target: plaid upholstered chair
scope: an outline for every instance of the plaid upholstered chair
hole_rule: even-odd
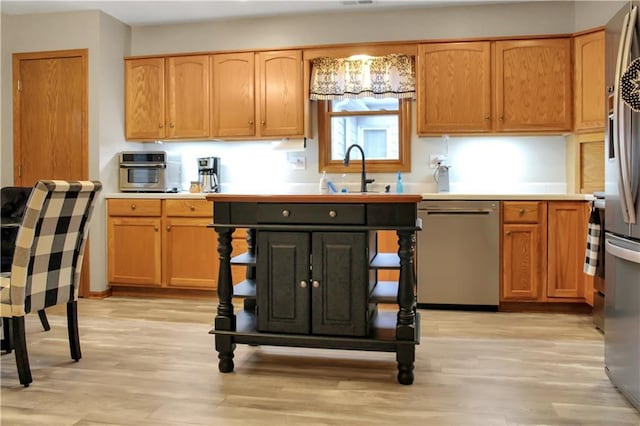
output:
[[[77,361],[81,358],[77,317],[77,295],[85,244],[94,203],[98,193],[101,189],[101,183],[96,181],[52,181],[37,181],[31,194],[18,232],[10,277],[0,276],[0,312],[3,322],[5,339],[11,337],[14,349],[20,383],[27,387],[32,381],[26,344],[24,318],[26,314],[59,304],[67,304],[67,320],[71,357]]]

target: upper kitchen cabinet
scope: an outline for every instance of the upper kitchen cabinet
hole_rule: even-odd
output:
[[[574,130],[578,133],[603,131],[605,123],[605,102],[604,61],[605,52],[604,45],[604,30],[581,35],[574,37],[574,82],[575,96],[574,100],[575,110]]]
[[[131,140],[148,141],[162,139],[201,139],[210,137],[209,60],[208,55],[194,55],[159,58],[125,59],[125,82],[126,86],[125,97],[126,139]]]
[[[233,53],[212,55],[211,61],[213,71],[212,84],[212,119],[213,137],[222,138],[257,138],[304,137],[304,96],[302,50]]]
[[[554,131],[570,131],[572,126],[571,38],[553,38],[552,39],[504,40],[495,42],[495,64],[494,68],[495,88],[495,130],[509,132]]]
[[[419,45],[418,54],[418,87],[417,126],[419,134],[470,133],[491,132],[491,67],[490,42],[486,41],[472,42],[431,43]]]

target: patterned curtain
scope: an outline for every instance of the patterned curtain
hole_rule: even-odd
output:
[[[355,59],[324,57],[313,59],[310,89],[310,100],[336,100],[348,98],[355,99],[368,97],[383,98],[390,97],[415,99],[415,73],[413,60],[411,56],[400,54],[393,54],[385,56],[360,59]]]

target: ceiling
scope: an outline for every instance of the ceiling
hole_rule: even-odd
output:
[[[3,14],[19,14],[65,12],[88,10],[100,10],[131,26],[191,22],[208,20],[310,13],[315,12],[364,11],[418,7],[435,7],[470,4],[510,2],[514,2],[519,0],[475,0],[469,1],[457,0],[359,0],[334,1],[330,0],[298,0],[278,1],[256,0],[200,0],[178,1],[167,0],[151,1],[101,1],[97,0],[83,1],[57,1],[1,0],[0,9]]]

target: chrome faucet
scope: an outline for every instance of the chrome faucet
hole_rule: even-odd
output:
[[[346,152],[344,160],[344,165],[347,166],[349,165],[350,157],[350,152],[352,148],[356,148],[361,152],[362,160],[361,185],[360,192],[367,192],[367,184],[372,183],[376,180],[374,179],[370,179],[366,178],[365,160],[365,156],[364,151],[360,146],[356,144],[351,144],[353,145],[349,146]]]

